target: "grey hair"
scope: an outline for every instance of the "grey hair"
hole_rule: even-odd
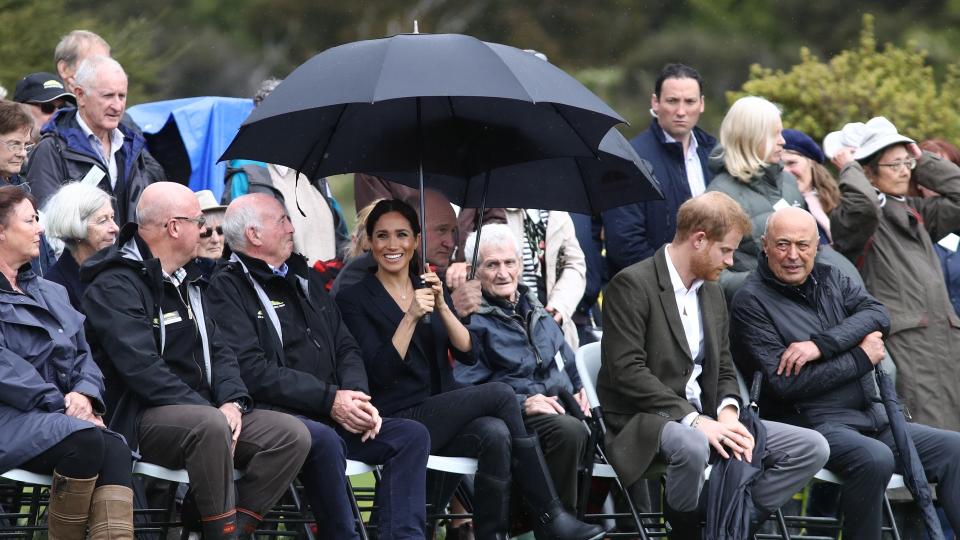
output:
[[[260,105],[264,99],[266,99],[276,88],[283,80],[271,77],[262,81],[252,99],[255,107]]]
[[[74,30],[61,38],[55,49],[54,56],[54,65],[55,69],[61,60],[70,67],[74,67],[76,64],[81,52],[89,47],[92,42],[103,46],[108,51],[112,50],[109,45],[101,36],[86,30]]]
[[[108,67],[114,67],[126,75],[121,64],[111,57],[103,56],[93,56],[85,59],[81,62],[74,77],[75,87],[82,87],[86,90],[90,89],[97,79],[97,76],[101,68]]]
[[[89,220],[95,212],[105,205],[111,203],[111,196],[100,188],[73,181],[63,186],[48,200],[43,209],[46,220],[45,226],[47,235],[61,240],[69,246],[74,246],[87,238]]]
[[[256,230],[260,230],[262,226],[259,213],[255,205],[251,204],[245,204],[237,205],[231,204],[224,217],[222,224],[225,242],[230,246],[231,250],[243,253],[247,248],[247,242],[245,234],[247,228],[253,226]],[[242,197],[235,200],[243,199]]]
[[[508,243],[513,245],[518,259],[522,260],[523,255],[522,246],[520,240],[508,225],[500,223],[483,225],[481,229],[480,248],[491,245],[501,246]],[[464,253],[468,264],[471,264],[476,242],[476,231],[470,233],[466,239]],[[478,258],[478,264],[483,262]]]

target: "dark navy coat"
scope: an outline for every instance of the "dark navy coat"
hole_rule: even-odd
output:
[[[0,471],[15,468],[52,447],[75,431],[94,428],[94,424],[65,415],[64,396],[70,392],[77,392],[91,398],[95,412],[104,413],[102,374],[90,355],[83,328],[84,316],[71,307],[66,291],[61,285],[39,278],[27,264],[20,271],[17,281],[24,294],[15,292],[5,277],[0,276]]]
[[[659,247],[673,240],[676,228],[676,215],[680,205],[691,197],[681,142],[667,142],[657,119],[653,119],[651,126],[630,141],[640,157],[650,162],[663,191],[664,199],[621,206],[603,212],[603,220],[608,269],[610,278],[624,268],[652,256]],[[717,143],[715,138],[695,127],[692,133],[698,144],[697,152],[703,172],[705,184],[709,184],[713,175],[708,166],[708,158]]]

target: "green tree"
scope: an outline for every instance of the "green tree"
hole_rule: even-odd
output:
[[[960,90],[957,85],[960,75],[960,68],[956,65],[947,66],[945,79],[939,85],[925,50],[920,50],[912,40],[902,47],[889,43],[878,49],[872,15],[864,15],[858,46],[838,53],[827,62],[822,62],[806,48],[801,49],[801,62],[788,70],[775,70],[755,64],[751,66],[749,80],[744,83],[741,90],[728,92],[727,97],[730,103],[745,95],[759,95],[777,103],[783,108],[783,122],[785,126],[803,131],[819,141],[828,133],[839,129],[847,122],[865,121],[874,116],[886,116],[906,135],[919,140],[936,136],[955,140],[960,139]]]

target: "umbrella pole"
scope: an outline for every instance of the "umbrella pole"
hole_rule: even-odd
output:
[[[416,100],[417,124],[418,158],[419,194],[421,240],[420,244],[421,256],[421,273],[425,273],[429,271],[426,256],[427,244],[426,240],[425,205],[424,177],[423,168],[423,148],[421,128],[421,101],[419,97]],[[430,313],[426,313],[421,319],[424,323],[429,324],[431,323]],[[426,282],[421,279],[421,287],[426,287]]]
[[[481,201],[478,213],[476,217],[476,225],[475,229],[476,233],[471,268],[469,273],[468,280],[473,280],[475,277],[477,266],[482,226],[483,215],[485,211],[485,200],[487,195],[489,184],[490,171],[489,170],[485,172],[484,180],[484,184]]]

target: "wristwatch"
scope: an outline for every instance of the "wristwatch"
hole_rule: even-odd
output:
[[[232,404],[238,408],[238,409],[242,414],[248,412],[249,408],[245,403],[245,402],[241,400],[237,400],[232,402]]]

